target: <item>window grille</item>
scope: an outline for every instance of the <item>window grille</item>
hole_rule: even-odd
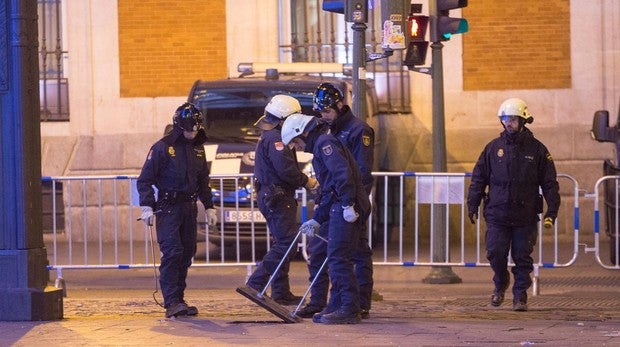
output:
[[[351,27],[352,23],[347,23],[343,15],[322,10],[323,0],[279,0],[279,23],[280,29],[279,58],[281,63],[296,62],[321,63],[341,63],[347,65],[353,65],[353,31]],[[411,112],[410,97],[409,73],[403,70],[402,63],[402,51],[396,51],[392,57],[377,60],[366,63],[367,77],[373,79],[378,98],[377,105],[380,112],[394,113]],[[369,0],[369,15],[365,38],[365,47],[367,52],[382,52],[382,45],[383,23],[381,13],[381,6],[392,0]]]
[[[38,0],[38,16],[39,60],[39,83],[40,105],[40,115],[41,121],[69,121],[68,79],[64,76],[64,63],[68,53],[63,47],[62,34],[62,0]]]

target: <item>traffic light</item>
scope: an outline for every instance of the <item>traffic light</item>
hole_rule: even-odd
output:
[[[467,7],[468,1],[466,0],[436,0],[437,12],[436,20],[431,20],[431,42],[447,41],[454,34],[464,33],[468,31],[468,23],[466,19],[462,18],[453,18],[449,17],[449,10]]]
[[[332,12],[342,14],[344,14],[345,1],[343,0],[337,0],[339,1],[331,0],[323,0],[322,7],[324,11]]]
[[[322,9],[325,11],[337,13],[345,15],[345,21],[349,22],[358,23],[366,23],[368,18],[368,0],[323,0]]]
[[[368,19],[368,0],[346,0],[345,17],[346,22],[360,23],[366,23]]]
[[[417,65],[424,65],[429,42],[425,41],[425,37],[428,25],[429,17],[420,15],[410,15],[408,18],[407,32],[408,44],[405,57],[403,64],[411,68]]]

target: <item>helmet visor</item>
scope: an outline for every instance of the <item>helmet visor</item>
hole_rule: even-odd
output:
[[[313,110],[319,112],[323,111],[327,108],[332,104],[332,97],[330,93],[328,93],[328,91],[324,89],[318,89],[315,94],[313,102]]]
[[[499,117],[501,121],[505,122],[513,120],[520,118],[521,118],[520,116],[512,115],[504,115]]]
[[[274,128],[278,125],[281,120],[281,119],[272,114],[268,112],[265,112],[265,113],[258,121],[254,123],[254,126],[257,127],[262,130],[270,130]]]
[[[203,118],[197,115],[193,115],[195,116],[189,117],[179,118],[178,123],[178,125],[182,130],[187,131],[197,131],[201,129],[203,125],[202,119]]]

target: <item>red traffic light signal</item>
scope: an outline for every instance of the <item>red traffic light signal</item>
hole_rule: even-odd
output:
[[[428,25],[429,17],[427,16],[416,15],[408,16],[408,35],[411,40],[424,40],[426,33]]]
[[[407,35],[408,43],[405,58],[403,64],[411,68],[417,65],[424,65],[429,42],[424,40],[425,38],[429,20],[429,16],[415,15],[409,15],[408,20]]]

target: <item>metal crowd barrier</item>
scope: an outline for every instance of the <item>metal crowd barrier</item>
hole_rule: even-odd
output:
[[[381,249],[375,249],[375,265],[396,265],[413,266],[423,265],[468,266],[489,265],[481,259],[482,233],[484,222],[480,217],[475,226],[475,253],[466,252],[469,230],[465,222],[467,215],[466,197],[468,185],[466,181],[470,177],[470,173],[453,173],[377,172],[373,174],[379,179],[387,181],[388,177],[397,177],[399,195],[398,204],[395,208],[398,215],[398,222],[395,230],[398,235],[398,247],[397,254],[388,251],[387,244],[383,244]],[[572,243],[574,247],[571,259],[564,263],[560,263],[557,241],[553,248],[553,260],[545,262],[542,256],[544,242],[538,242],[538,264],[542,267],[563,267],[571,265],[575,260],[578,249],[579,213],[579,188],[576,180],[567,175],[559,174],[558,180],[566,179],[571,183],[574,205],[572,217],[574,229]],[[406,220],[405,216],[404,186],[407,179],[411,180],[414,195],[411,199],[413,206],[409,228],[413,230],[413,245],[407,249],[404,241]],[[421,233],[428,230],[429,243],[425,258],[421,260]],[[435,230],[435,209],[443,209],[441,230]],[[432,247],[436,238],[444,243],[441,248],[444,260],[437,260],[436,247]],[[451,243],[455,236],[458,243],[458,259],[452,260],[449,250],[454,248]],[[384,200],[379,217],[385,220],[388,209],[387,199]],[[539,223],[539,241],[544,241],[542,223]],[[557,222],[553,229],[555,241],[559,240]],[[384,185],[385,189],[377,193],[387,196],[388,185]],[[429,221],[427,226],[421,228],[419,224]],[[387,225],[383,225],[383,233],[387,235]],[[568,216],[560,214],[560,219]]]
[[[369,242],[373,247],[375,266],[452,266],[467,267],[490,266],[482,256],[484,221],[480,218],[474,227],[467,218],[466,195],[470,174],[462,173],[374,172],[377,184],[372,197],[374,210],[368,220]],[[57,283],[64,284],[62,269],[125,269],[153,267],[158,261],[158,246],[152,231],[137,219],[141,214],[135,185],[138,176],[124,176],[44,177],[43,181],[52,182],[52,233],[43,235],[48,248],[49,270],[57,271]],[[249,272],[270,246],[270,234],[253,198],[254,188],[251,174],[212,175],[211,184],[214,189],[219,220],[216,228],[209,228],[205,221],[203,208],[199,208],[199,238],[198,251],[194,261],[195,267],[224,266],[246,266]],[[540,268],[568,267],[577,259],[579,236],[579,185],[573,177],[562,174],[558,176],[563,197],[573,195],[572,213],[560,213],[558,222],[569,218],[573,228],[572,236],[560,235],[557,222],[551,236],[540,223],[534,274],[535,293]],[[296,191],[300,206],[298,219],[300,223],[308,219],[313,202],[303,189]],[[565,246],[560,257],[560,240],[568,237],[573,250],[567,254]],[[307,258],[305,235],[299,242],[300,254]],[[57,196],[57,183],[62,183],[61,202]],[[598,255],[598,222],[595,222],[596,241],[595,246]],[[64,216],[57,216],[58,205],[64,206]],[[570,194],[565,191],[566,182],[569,186]],[[594,219],[598,220],[598,203]],[[58,218],[64,218],[64,223],[59,223]],[[599,181],[595,190],[597,197]]]
[[[466,197],[470,173],[454,173],[378,172],[374,175],[380,180],[387,182],[389,176],[398,179],[397,186],[400,193],[397,206],[398,222],[396,226],[397,238],[396,249],[390,249],[387,243],[382,244],[382,249],[374,248],[374,265],[430,266],[467,267],[490,266],[482,254],[484,247],[484,221],[480,217],[473,229],[469,222],[465,223],[467,216]],[[553,228],[552,245],[546,242],[548,231],[544,230],[540,222],[538,227],[537,254],[535,254],[534,275],[534,294],[538,293],[539,268],[548,268],[567,267],[574,263],[578,255],[579,211],[579,186],[575,179],[567,175],[559,174],[558,181],[567,181],[571,186],[574,203],[572,214],[573,236],[569,241],[572,246],[572,253],[560,258],[560,238],[557,222]],[[413,198],[406,201],[412,201],[412,211],[405,212],[405,183],[413,184]],[[383,220],[386,220],[387,202],[385,198],[382,208],[384,212]],[[412,240],[406,240],[406,230],[413,230]],[[384,191],[376,192],[387,197],[388,184],[384,184]],[[559,218],[567,218],[568,214],[560,214]],[[428,243],[421,243],[421,239],[428,239]],[[405,215],[414,217],[405,220]],[[475,237],[472,243],[471,234]],[[420,226],[428,221],[428,225]],[[384,236],[388,232],[384,228]]]
[[[594,200],[594,227],[595,245],[593,250],[597,261],[600,265],[607,269],[620,269],[620,226],[619,222],[620,206],[619,197],[620,189],[619,185],[620,181],[620,176],[605,176],[597,180],[595,184],[593,196]],[[600,185],[604,183],[613,183],[606,195],[604,199],[606,208],[606,217],[608,232],[612,237],[610,237],[610,262],[605,261],[601,258],[600,245],[600,218],[599,201]]]
[[[115,176],[102,176],[43,176],[42,181],[50,185],[49,204],[51,208],[49,219],[49,233],[44,233],[49,262],[48,269],[57,272],[56,286],[65,288],[63,269],[123,269],[150,268],[157,264],[159,251],[154,228],[147,228],[138,218],[141,214],[136,186],[137,175]],[[216,228],[208,228],[203,209],[199,206],[197,256],[194,260],[194,267],[225,266],[246,266],[250,270],[270,247],[270,234],[253,198],[253,174],[211,175],[211,185],[214,190],[219,221]],[[306,218],[307,211],[305,189],[297,190],[300,200],[300,217]],[[300,240],[299,247],[304,247],[306,240]]]

